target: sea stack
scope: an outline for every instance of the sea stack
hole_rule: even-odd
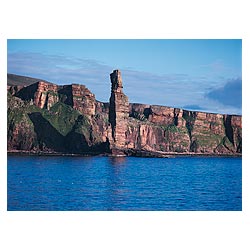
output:
[[[115,70],[110,74],[111,86],[111,94],[109,102],[110,102],[109,115],[109,122],[111,125],[112,135],[111,142],[112,140],[111,146],[111,150],[113,155],[118,155],[122,154],[123,151],[121,150],[125,148],[126,141],[126,137],[125,132],[127,130],[127,126],[129,114],[129,104],[128,97],[123,93],[123,89],[121,73],[119,70]]]

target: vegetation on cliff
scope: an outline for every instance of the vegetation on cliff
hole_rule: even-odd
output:
[[[102,153],[142,155],[146,151],[151,156],[158,156],[162,153],[207,154],[242,154],[242,133],[241,116],[215,114],[191,111],[154,105],[128,103],[128,97],[123,93],[123,89],[120,71],[115,71],[111,74],[112,90],[110,103],[104,103],[96,101],[95,96],[83,85],[74,84],[61,86],[43,81],[32,82],[37,79],[22,78],[21,76],[14,76],[8,77],[8,151],[24,151],[40,153],[75,153],[79,154],[90,153]]]
[[[92,121],[85,115],[65,104],[61,102],[56,103],[50,110],[40,108],[34,105],[32,102],[24,101],[12,95],[8,94],[8,122],[7,126],[8,132],[7,136],[8,142],[8,150],[11,151],[15,150],[37,152],[46,152],[77,153],[90,152],[97,153],[106,150],[100,138],[99,134],[91,130],[91,126],[95,123],[96,119]]]

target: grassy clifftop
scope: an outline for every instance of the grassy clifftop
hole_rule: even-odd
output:
[[[68,105],[60,102],[56,103],[50,110],[40,108],[36,106],[31,102],[21,100],[21,99],[8,94],[8,122],[7,126],[8,130],[8,150],[20,150],[36,152],[52,152],[75,153],[80,153],[93,151],[93,139],[98,144],[103,144],[99,139],[98,141],[99,135],[94,132],[96,131],[91,131],[91,125],[92,123],[89,118],[79,112]],[[99,149],[95,145],[94,151]]]
[[[36,82],[40,79],[22,77],[8,74],[8,151],[51,152],[76,153],[105,153],[110,151],[113,144],[109,116],[109,104],[96,101],[94,95],[83,85],[58,85],[45,82]],[[240,155],[242,151],[242,116],[216,114],[191,111],[163,106],[131,103],[119,120],[119,124],[124,126],[115,126],[114,130],[118,135],[115,140],[124,139],[124,145],[117,149],[124,151],[130,150],[139,152],[144,150],[149,151],[153,154],[158,152],[188,154],[221,154]],[[117,108],[122,108],[119,102]]]
[[[25,76],[23,76],[12,74],[7,74],[7,84],[10,86],[25,86],[23,85],[27,86],[35,83],[39,81],[43,81],[43,80],[36,78],[29,77]]]

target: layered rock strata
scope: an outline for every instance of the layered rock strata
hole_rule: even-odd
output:
[[[128,136],[132,142],[131,134],[138,134],[136,146],[137,145],[159,151],[186,153],[190,152],[194,153],[215,154],[226,154],[241,153],[242,149],[242,129],[241,116],[233,115],[227,115],[198,112],[159,106],[154,105],[132,104],[130,106],[130,116],[140,120],[139,125],[133,126],[133,130],[128,131]],[[140,133],[142,123],[147,129]],[[149,140],[152,136],[154,135],[153,139]],[[135,127],[138,130],[135,132]],[[144,142],[144,144],[138,142]]]
[[[195,154],[222,155],[242,155],[242,117],[237,115],[225,115],[191,111],[163,106],[129,103],[128,98],[123,92],[123,85],[120,70],[115,70],[110,74],[111,86],[111,94],[109,103],[103,103],[96,100],[94,95],[84,85],[74,84],[61,86],[43,81],[39,81],[30,85],[8,86],[8,151],[22,151],[46,153],[51,152],[76,153],[82,154],[89,153],[110,153],[117,155],[161,156],[167,154]]]
[[[95,97],[84,85],[74,84],[61,86],[46,82],[40,81],[28,86],[8,86],[8,150],[21,150],[38,152],[57,152],[76,153],[93,152],[97,153],[109,151],[107,136],[108,119],[107,105],[96,101]]]
[[[109,121],[111,125],[112,136],[110,139],[111,144],[112,148],[113,151],[121,149],[124,149],[126,144],[126,133],[128,121],[129,113],[129,105],[128,98],[123,92],[121,73],[119,70],[115,70],[110,74],[111,86],[111,93],[109,105]]]
[[[55,104],[60,101],[72,107],[77,110],[86,115],[91,116],[95,115],[95,106],[96,104],[95,95],[88,90],[85,85],[76,84],[66,85],[61,86],[46,82],[40,81],[28,86],[9,86],[8,90],[10,94],[20,98],[21,99],[26,101],[30,101],[36,106],[42,109],[44,108],[48,110]]]

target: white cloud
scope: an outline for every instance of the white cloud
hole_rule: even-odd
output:
[[[121,69],[124,86],[124,92],[129,98],[130,102],[134,102],[163,105],[175,107],[184,107],[190,105],[195,105],[200,107],[206,111],[222,113],[241,113],[241,107],[234,105],[228,106],[211,97],[211,93],[217,88],[223,86],[223,77],[211,78],[204,76],[192,76],[185,74],[169,74],[161,75],[125,68],[127,69]],[[109,75],[115,68],[111,65],[107,65],[95,60],[90,59],[78,58],[72,57],[72,58],[55,55],[48,55],[37,53],[8,53],[8,73],[24,75],[42,79],[59,84],[79,83],[84,84],[95,94],[97,99],[101,101],[108,102],[110,94],[110,82]],[[225,92],[229,89],[224,88]]]

